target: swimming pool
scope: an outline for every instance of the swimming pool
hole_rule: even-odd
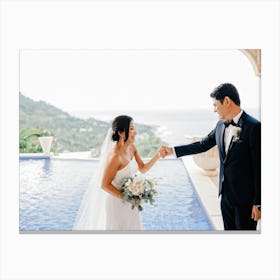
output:
[[[20,159],[20,195],[19,228],[21,232],[28,231],[71,231],[78,210],[84,194],[92,178],[95,178],[98,161],[43,159],[32,159]],[[187,172],[181,160],[171,159],[159,160],[156,165],[145,175],[150,178],[158,178],[158,183],[157,187],[159,194],[155,197],[156,201],[156,206],[145,204],[142,213],[143,230],[160,231],[208,231],[214,229],[198,197]]]

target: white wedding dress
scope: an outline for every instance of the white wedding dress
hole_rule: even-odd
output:
[[[106,201],[106,207],[107,211],[106,218],[106,229],[111,230],[141,230],[141,219],[140,214],[137,208],[131,209],[131,204],[126,202],[124,203],[118,198],[112,195],[109,195]],[[136,173],[138,168],[136,161],[133,158],[124,168],[118,171],[115,177],[112,182],[113,186],[120,190],[121,188],[121,183],[122,179],[126,177],[130,177]]]
[[[127,202],[124,202],[120,199],[108,193],[101,188],[101,182],[107,161],[109,152],[111,151],[113,144],[111,137],[112,132],[109,130],[102,146],[99,168],[97,181],[96,179],[89,186],[85,194],[76,218],[73,228],[73,230],[141,230],[141,217],[137,208],[131,209],[131,204]],[[121,188],[121,182],[123,178],[132,176],[138,171],[138,166],[134,158],[126,165],[126,166],[117,172],[115,177],[112,182],[113,186],[120,190]]]

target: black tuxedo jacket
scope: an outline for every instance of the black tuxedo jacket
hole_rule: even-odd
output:
[[[223,141],[225,126],[224,121],[220,120],[212,131],[204,138],[200,141],[187,145],[174,147],[177,158],[178,157],[204,152],[217,145],[219,151],[220,163],[219,186],[219,194],[226,195],[228,199],[232,204],[237,206],[246,205],[261,205],[261,123],[243,111],[243,113],[238,121],[238,125],[241,129],[240,139],[236,142],[231,142],[227,155],[224,153],[224,139]]]

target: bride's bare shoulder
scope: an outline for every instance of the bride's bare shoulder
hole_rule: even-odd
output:
[[[108,164],[120,164],[121,160],[121,156],[120,155],[117,151],[113,149],[110,153],[108,157]]]
[[[131,151],[134,156],[137,151],[137,149],[134,143],[133,145],[132,143],[131,147]]]

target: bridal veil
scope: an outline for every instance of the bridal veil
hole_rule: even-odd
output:
[[[104,172],[107,162],[109,154],[114,144],[112,140],[112,131],[111,127],[108,131],[104,141],[101,148],[99,165],[98,166],[97,175],[96,179],[92,178],[88,188],[85,193],[73,227],[73,230],[104,230],[106,225],[106,200],[109,194],[108,194],[102,189],[101,184]]]

